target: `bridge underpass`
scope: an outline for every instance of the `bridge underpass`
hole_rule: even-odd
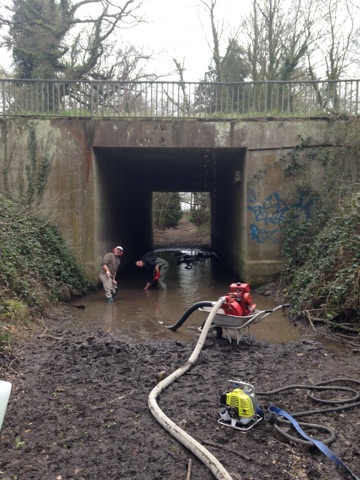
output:
[[[126,253],[122,260],[122,267],[126,265],[153,248],[152,201],[152,193],[157,191],[172,192],[209,192],[211,204],[211,237],[212,249],[225,261],[230,256],[228,250],[241,243],[241,226],[245,220],[244,191],[242,179],[244,175],[246,149],[236,148],[144,148],[94,147],[95,171],[95,219],[98,255],[102,255],[104,245],[122,244]]]
[[[291,204],[296,203],[300,216],[310,216],[312,211],[299,195],[298,184],[304,181],[315,191],[322,191],[325,165],[316,161],[316,155],[307,155],[307,151],[315,151],[343,144],[347,137],[348,122],[323,119],[294,119],[290,121],[271,119],[221,121],[138,119],[109,119],[71,118],[31,119],[5,119],[0,129],[4,147],[0,152],[0,168],[4,175],[0,192],[10,192],[14,198],[21,198],[23,187],[28,185],[30,172],[35,182],[42,180],[42,168],[46,168],[47,182],[40,206],[42,214],[57,225],[67,244],[90,278],[98,279],[99,264],[104,253],[115,244],[122,244],[126,252],[122,261],[123,266],[152,248],[152,193],[158,191],[205,191],[210,193],[212,219],[211,240],[213,249],[240,279],[255,284],[262,284],[277,277],[282,263],[283,223],[286,219]],[[305,166],[294,175],[294,164]],[[37,171],[32,163],[37,151]],[[306,146],[299,149],[302,139],[307,139]]]

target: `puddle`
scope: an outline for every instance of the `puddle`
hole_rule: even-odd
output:
[[[156,250],[157,255],[167,260],[170,266],[166,280],[168,291],[154,290],[144,291],[146,283],[145,272],[134,265],[121,272],[118,279],[119,290],[114,303],[106,304],[102,289],[84,298],[73,302],[73,311],[75,322],[89,329],[102,329],[107,332],[122,331],[134,340],[147,338],[162,339],[177,339],[183,341],[192,341],[200,335],[198,329],[207,318],[207,314],[196,310],[175,333],[165,327],[174,325],[191,306],[201,301],[215,301],[230,292],[230,284],[239,281],[218,259],[214,254],[196,249],[190,250],[185,249],[177,250]],[[260,323],[251,327],[251,335],[257,338],[275,344],[295,341],[302,337],[302,332],[288,320],[280,309]],[[278,305],[267,297],[259,296],[252,293],[252,299],[259,310],[272,309]]]

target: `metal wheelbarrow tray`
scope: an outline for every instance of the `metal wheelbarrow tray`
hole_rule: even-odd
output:
[[[237,316],[226,314],[223,309],[219,309],[214,318],[212,323],[211,328],[219,328],[223,329],[225,334],[231,344],[231,336],[230,334],[233,329],[236,333],[237,345],[243,336],[243,330],[247,327],[250,334],[250,326],[259,323],[276,311],[289,306],[288,304],[282,304],[270,310],[261,310],[255,309],[250,315],[244,316]],[[212,307],[205,306],[198,309],[199,311],[203,312],[208,316],[211,311]]]

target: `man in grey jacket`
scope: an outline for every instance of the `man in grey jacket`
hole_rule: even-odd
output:
[[[116,275],[118,271],[120,264],[120,258],[123,254],[123,248],[120,246],[116,246],[112,252],[105,254],[103,258],[101,263],[100,272],[99,276],[104,288],[106,300],[108,303],[112,303],[117,290],[117,286]]]

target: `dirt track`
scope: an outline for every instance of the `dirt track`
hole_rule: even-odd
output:
[[[94,335],[75,326],[71,329],[63,327],[71,315],[70,307],[62,305],[17,340],[12,349],[0,354],[0,378],[10,381],[13,386],[9,404],[0,437],[0,480],[7,480],[209,480],[215,478],[207,466],[176,440],[161,426],[149,411],[148,398],[160,375],[168,376],[187,362],[194,350],[195,344],[167,341],[135,344],[120,331],[110,334],[99,331]],[[307,395],[307,388],[296,388],[268,395],[264,393],[292,385],[311,385],[345,376],[353,382],[338,381],[337,387],[347,385],[359,391],[359,352],[349,348],[339,353],[328,352],[310,330],[300,342],[283,345],[272,345],[246,337],[237,345],[209,334],[194,366],[163,391],[157,400],[162,412],[214,455],[234,480],[349,480],[355,478],[351,473],[337,466],[316,448],[284,440],[271,424],[262,422],[246,433],[219,424],[220,396],[226,389],[228,379],[239,379],[252,384],[256,388],[258,404],[264,411],[273,404],[291,413],[334,408],[334,405],[315,403]],[[328,447],[354,472],[360,473],[360,446],[359,398],[351,408],[312,414],[296,420],[332,427],[337,437]],[[327,432],[302,427],[321,441],[329,437]],[[350,397],[350,393],[334,392],[331,397]],[[317,397],[329,397],[329,392],[316,392]]]
[[[209,469],[168,433],[152,416],[147,405],[148,395],[156,384],[157,374],[165,370],[167,376],[185,363],[193,352],[194,345],[175,342],[146,343],[134,345],[118,332],[112,336],[99,332],[96,336],[74,329],[63,330],[61,325],[67,314],[67,306],[54,317],[46,320],[27,338],[19,340],[11,355],[1,357],[0,377],[12,382],[13,388],[0,439],[1,452],[0,479],[37,480],[181,479],[202,480],[214,478]],[[226,389],[227,379],[239,378],[254,385],[257,392],[265,392],[289,385],[317,383],[340,377],[358,379],[359,358],[355,353],[334,354],[325,350],[322,345],[309,337],[296,344],[271,346],[262,342],[246,339],[238,345],[209,336],[194,367],[161,393],[158,401],[165,414],[208,449],[223,465],[234,479],[348,480],[353,477],[338,467],[315,448],[279,441],[274,427],[264,421],[247,433],[219,425],[220,395]],[[338,437],[329,447],[354,471],[360,471],[359,433],[359,406],[346,410],[304,417],[304,421],[333,427]],[[288,412],[306,411],[325,407],[309,400],[304,390],[296,389],[268,396],[257,395],[262,410],[274,403]],[[316,438],[324,438],[324,432],[316,431]],[[352,384],[358,391],[360,384]],[[192,464],[190,477],[189,472],[190,459]]]
[[[177,227],[160,231],[155,231],[154,236],[155,248],[168,247],[197,247],[210,248],[210,238],[209,234],[204,233],[194,224],[184,219],[181,219]]]

